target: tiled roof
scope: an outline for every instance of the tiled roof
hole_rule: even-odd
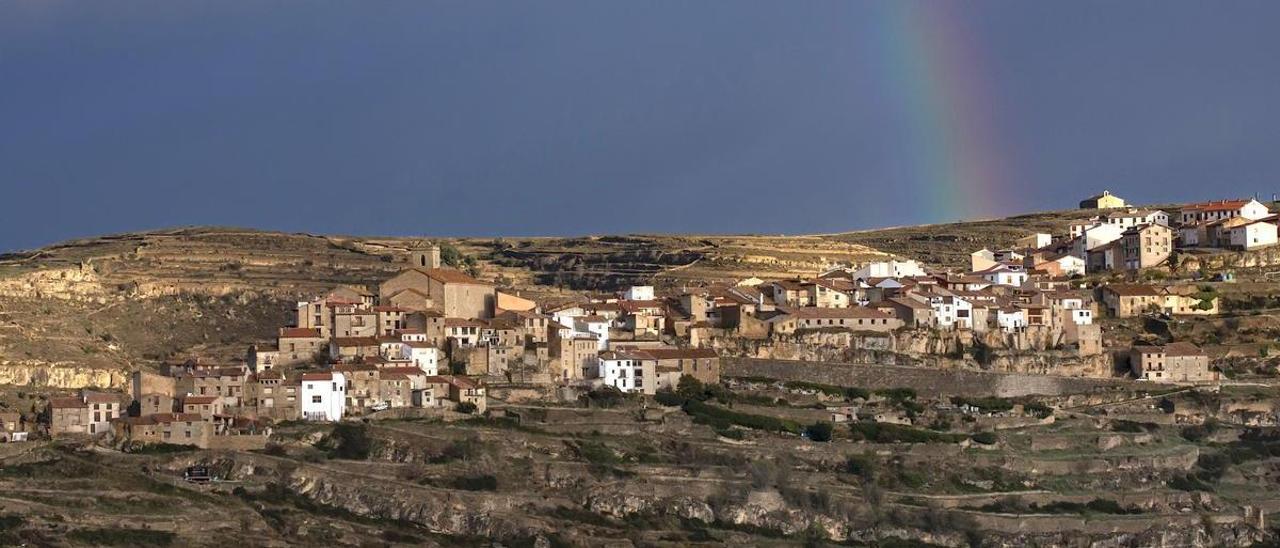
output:
[[[279,338],[321,338],[320,329],[316,328],[282,328],[279,332]]]

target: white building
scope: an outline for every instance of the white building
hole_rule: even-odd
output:
[[[630,286],[624,293],[623,298],[626,300],[636,301],[653,300],[655,299],[654,286]]]
[[[894,260],[879,262],[873,262],[856,271],[851,275],[852,279],[889,278],[900,278],[926,275],[924,269],[914,260],[899,261]]]
[[[602,351],[608,348],[610,321],[602,316],[582,316],[584,317],[575,318],[574,329],[576,333],[592,335],[596,337],[598,346],[598,350]]]
[[[425,375],[431,376],[435,376],[439,374],[440,353],[439,349],[427,342],[405,342],[401,348],[400,358],[410,361],[415,367],[423,371]]]
[[[579,305],[567,305],[548,311],[556,322],[567,328],[574,328],[576,318],[586,315],[585,309]]]
[[[306,373],[301,378],[301,388],[300,392],[302,417],[306,420],[334,422],[342,420],[345,401],[345,391],[346,383],[345,376],[338,372],[326,372],[322,373]]]
[[[1036,233],[1017,239],[1014,246],[1021,249],[1032,249],[1037,250],[1051,245],[1052,241],[1052,235],[1047,233]]]
[[[1129,210],[1122,212],[1114,212],[1106,214],[1100,217],[1098,221],[1099,224],[1117,225],[1121,227],[1122,231],[1132,227],[1148,224],[1158,224],[1164,226],[1169,226],[1170,217],[1168,213],[1160,210]]]
[[[1091,325],[1093,322],[1092,310],[1084,308],[1067,309],[1068,316],[1068,320],[1075,325]]]
[[[1251,220],[1257,220],[1271,215],[1267,207],[1255,199],[1248,200],[1228,200],[1214,201],[1187,205],[1179,211],[1180,221],[1182,225],[1208,221],[1213,221],[1239,217]]]
[[[1248,250],[1271,246],[1277,244],[1277,225],[1266,221],[1254,221],[1249,223],[1234,227],[1230,231],[1230,240],[1233,247],[1240,249]]]
[[[1021,287],[1027,280],[1029,276],[1025,269],[1020,267],[1003,264],[999,264],[983,271],[971,273],[972,275],[980,277],[995,285],[1002,285],[1012,287]]]
[[[973,303],[959,297],[934,295],[930,297],[930,305],[934,311],[934,320],[937,327],[945,329],[973,329]]]
[[[1037,268],[1043,268],[1040,266],[1049,263],[1055,263],[1062,274],[1067,276],[1076,275],[1084,275],[1086,272],[1086,264],[1085,260],[1073,255],[1066,254],[1051,258],[1036,265]]]
[[[651,360],[645,360],[641,357],[632,354],[620,352],[602,352],[599,357],[599,376],[606,386],[611,386],[625,393],[639,393],[652,394],[656,392],[655,363]]]
[[[1027,326],[1027,321],[1025,312],[1023,309],[1015,307],[1004,307],[997,309],[996,313],[997,325],[1002,331],[1009,332],[1016,332]]]
[[[1087,252],[1120,239],[1124,229],[1117,225],[1095,224],[1083,230],[1073,246],[1073,255],[1087,261]]]

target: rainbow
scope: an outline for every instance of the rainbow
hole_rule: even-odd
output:
[[[981,49],[963,16],[956,12],[960,3],[894,0],[876,3],[875,45],[881,65],[884,99],[908,125],[906,135],[911,159],[909,186],[926,219],[941,221],[968,219],[1005,214],[1017,208],[1011,162],[996,123],[997,95],[988,86],[989,79]]]

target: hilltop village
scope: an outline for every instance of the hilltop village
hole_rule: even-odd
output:
[[[804,539],[862,544],[917,542],[948,546],[1076,545],[1082,535],[1101,545],[1236,545],[1273,539],[1264,517],[1280,509],[1280,483],[1277,380],[1280,342],[1275,204],[1246,199],[1135,208],[1105,191],[1071,210],[968,223],[796,239],[744,236],[733,239],[612,237],[517,241],[365,239],[210,229],[109,237],[50,251],[36,266],[10,265],[0,301],[0,372],[11,384],[0,393],[0,486],[6,490],[0,544],[52,545],[64,535],[126,539],[125,546],[224,538],[251,545],[459,545],[492,538],[512,546],[740,544],[757,545]],[[128,361],[75,379],[67,362],[124,358]],[[62,365],[15,363],[25,355],[67,360]]]
[[[1145,316],[1168,318],[1219,315],[1219,296],[1211,286],[1166,275],[1173,260],[1198,260],[1186,251],[1257,250],[1277,244],[1277,217],[1257,200],[1225,200],[1184,205],[1170,211],[1130,207],[1107,191],[1079,204],[1097,214],[1059,234],[1032,233],[1000,249],[973,249],[968,271],[943,271],[904,257],[858,265],[836,265],[809,278],[766,281],[759,278],[681,287],[633,286],[618,292],[538,301],[442,264],[440,245],[426,245],[410,250],[400,274],[362,286],[342,285],[297,303],[292,324],[280,328],[275,340],[253,346],[240,364],[214,363],[197,357],[134,374],[128,396],[89,391],[50,399],[40,427],[52,435],[110,433],[122,443],[187,443],[201,447],[263,447],[273,424],[285,421],[338,421],[354,417],[398,416],[407,409],[445,414],[485,413],[491,388],[536,387],[564,389],[575,395],[601,390],[649,395],[675,390],[686,376],[704,385],[721,382],[721,358],[773,358],[875,362],[878,348],[918,357],[920,365],[990,369],[996,361],[1006,370],[1070,376],[1121,377],[1164,383],[1215,383],[1221,375],[1202,348],[1184,341],[1107,341],[1102,328],[1106,322]],[[1038,354],[1054,356],[1061,364],[1037,369],[1022,366]],[[9,431],[26,429],[10,419]]]

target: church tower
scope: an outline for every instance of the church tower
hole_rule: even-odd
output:
[[[411,266],[415,268],[422,268],[433,269],[441,267],[441,255],[439,246],[434,245],[428,246],[421,246],[411,249]]]

